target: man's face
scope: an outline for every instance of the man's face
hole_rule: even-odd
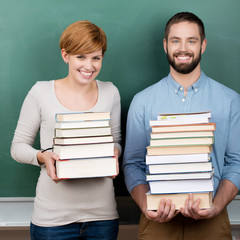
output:
[[[192,72],[199,64],[201,59],[201,55],[203,52],[201,40],[198,25],[194,23],[186,22],[180,22],[172,25],[169,32],[168,39],[164,41],[164,46],[167,56],[169,63],[174,70],[179,73],[184,74],[188,74]],[[205,41],[202,42],[205,44]],[[204,48],[205,51],[205,45]]]

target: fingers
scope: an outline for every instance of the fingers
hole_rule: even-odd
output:
[[[201,216],[199,215],[201,199],[197,198],[199,199],[194,200],[193,198],[193,194],[189,194],[189,195],[185,203],[185,204],[184,208],[181,208],[180,210],[182,214],[186,217],[190,217],[195,219],[198,220],[196,219],[201,219]]]
[[[47,173],[55,182],[59,182],[59,180],[56,174],[55,162],[59,160],[59,156],[56,154],[52,152],[43,152],[45,153],[41,153],[41,156],[40,154],[39,159],[41,159],[41,163],[44,163],[46,167],[47,171]]]
[[[162,199],[160,202],[158,210],[156,212],[152,211],[147,211],[146,216],[148,219],[162,223],[164,222],[168,222],[169,221],[179,213],[179,211],[176,211],[175,206],[170,199],[166,200],[167,199]]]

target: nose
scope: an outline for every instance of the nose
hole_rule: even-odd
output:
[[[86,59],[84,62],[84,67],[87,69],[85,70],[93,71],[94,70],[93,63],[91,59]]]
[[[182,51],[186,51],[187,50],[187,46],[185,42],[181,42],[180,47],[181,52]]]

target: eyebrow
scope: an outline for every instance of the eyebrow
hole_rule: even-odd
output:
[[[178,39],[182,39],[180,37],[174,36],[172,37],[170,37],[169,40]],[[189,39],[200,40],[198,39],[200,38],[196,37],[192,36],[194,37],[190,37],[186,38]]]

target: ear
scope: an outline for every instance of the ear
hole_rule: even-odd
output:
[[[69,57],[69,55],[64,48],[63,50],[62,48],[61,53],[62,57],[64,62],[67,63],[68,63]]]
[[[167,54],[167,41],[164,37],[163,41],[163,45],[165,53]]]
[[[207,44],[207,40],[205,38],[202,43],[202,44],[201,48],[202,46],[201,54],[203,54],[205,52]]]

